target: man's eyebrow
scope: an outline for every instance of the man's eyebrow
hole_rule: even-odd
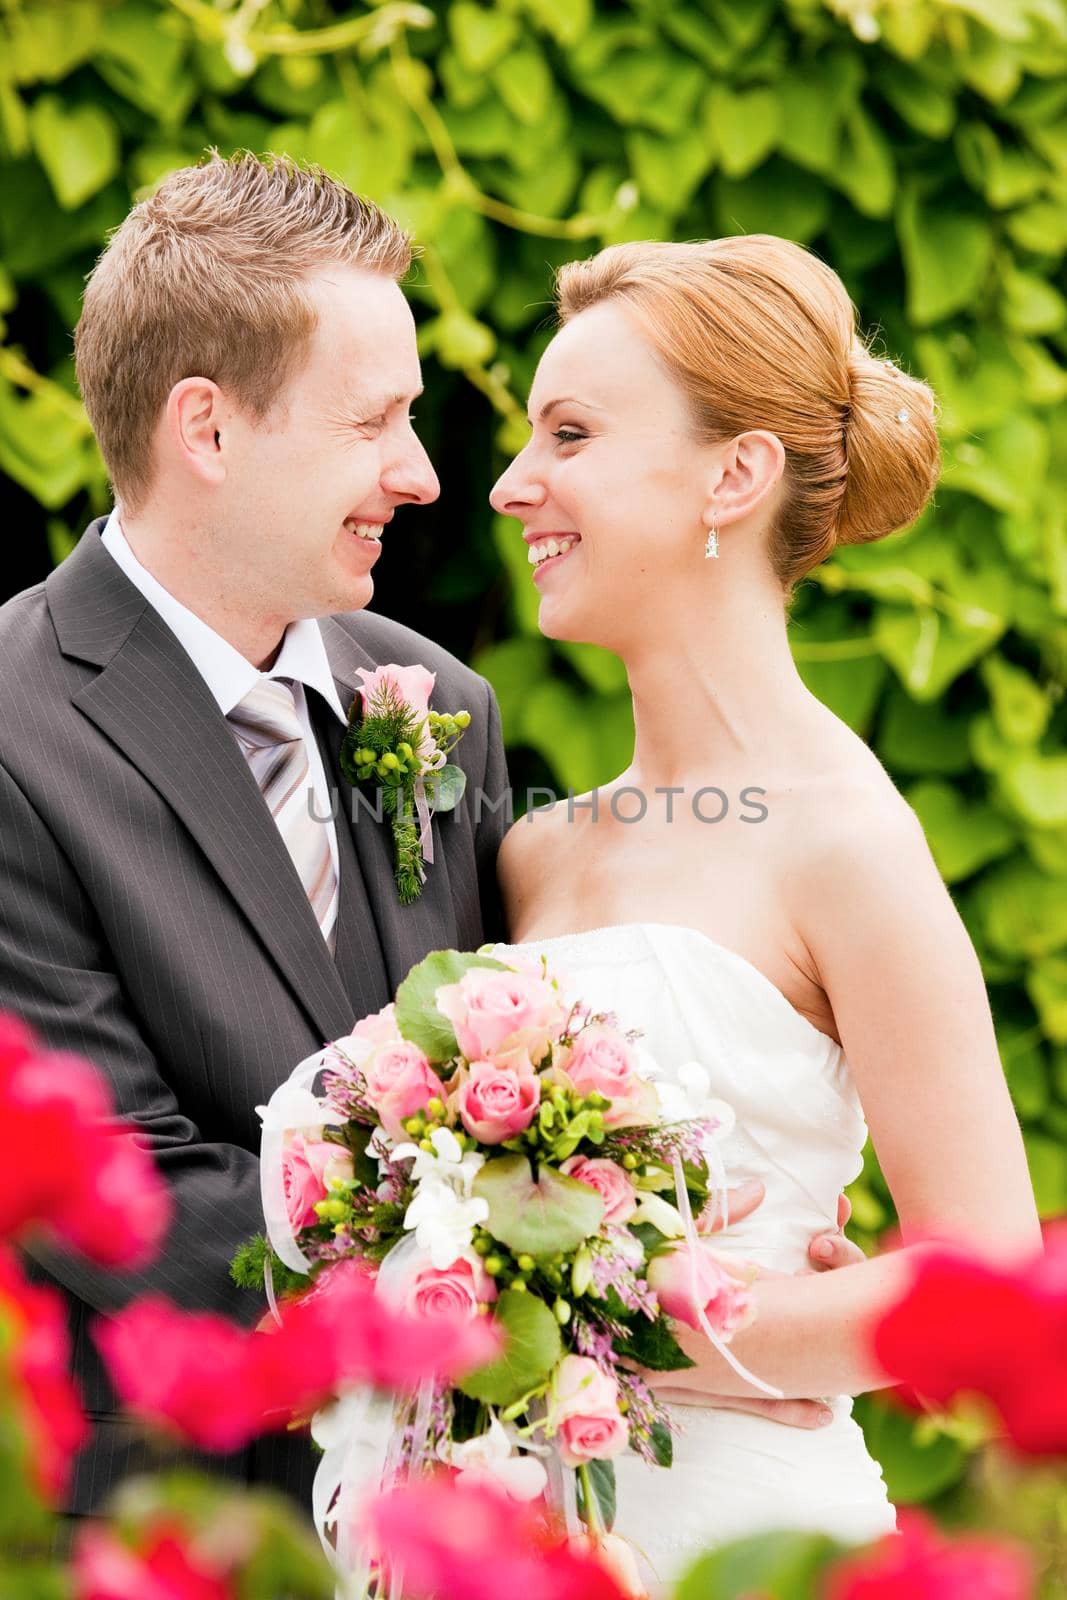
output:
[[[369,416],[377,416],[382,415],[393,406],[412,403],[425,393],[424,387],[420,387],[409,393],[399,392],[383,395],[352,393],[348,402],[352,409],[360,415]]]
[[[543,422],[553,410],[561,406],[569,404],[576,404],[588,409],[599,411],[605,409],[595,405],[591,402],[582,400],[577,397],[565,396],[547,402],[542,407],[539,413],[539,420]]]

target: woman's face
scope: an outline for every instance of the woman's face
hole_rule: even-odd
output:
[[[598,643],[623,651],[629,637],[683,604],[703,566],[708,448],[695,441],[686,398],[622,307],[605,301],[575,316],[553,339],[539,364],[530,396],[531,439],[494,486],[490,499],[497,512],[518,518],[536,561],[530,571],[540,594],[539,626],[549,637]]]

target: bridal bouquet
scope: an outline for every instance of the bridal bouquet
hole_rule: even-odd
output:
[[[629,1445],[651,1463],[671,1464],[670,1418],[637,1370],[691,1367],[672,1330],[672,1318],[704,1331],[720,1350],[752,1313],[745,1272],[703,1241],[726,1177],[715,1144],[733,1124],[729,1107],[709,1098],[707,1074],[692,1062],[668,1085],[632,1033],[570,996],[545,963],[508,966],[488,955],[435,952],[411,971],[391,1004],[302,1064],[262,1110],[262,1183],[269,1239],[289,1289],[352,1259],[376,1280],[377,1293],[416,1316],[489,1317],[501,1334],[500,1357],[456,1386],[416,1394],[400,1410],[378,1478],[411,1475],[433,1462],[466,1479],[487,1479],[516,1500],[544,1499],[578,1533],[584,1525],[599,1542],[608,1537],[614,1509],[614,1459]],[[328,1450],[316,1496],[317,1516],[336,1523],[339,1550],[355,1497],[344,1483],[345,1441],[368,1429],[359,1406],[315,1429]]]

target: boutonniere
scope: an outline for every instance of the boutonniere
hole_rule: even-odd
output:
[[[363,682],[349,710],[349,723],[340,754],[341,769],[348,782],[372,784],[392,809],[395,877],[401,904],[411,904],[419,895],[426,876],[423,863],[433,864],[431,815],[452,810],[463,796],[467,775],[447,758],[472,721],[469,712],[441,713],[428,709],[436,675],[421,665],[402,666],[391,664],[357,673]]]

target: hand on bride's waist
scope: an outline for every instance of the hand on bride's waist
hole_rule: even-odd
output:
[[[664,1374],[644,1370],[642,1374],[663,1402],[744,1412],[759,1415],[788,1426],[813,1429],[833,1421],[833,1413],[823,1399],[776,1399],[757,1396],[720,1395],[707,1390],[699,1367]],[[815,1234],[808,1244],[808,1265],[791,1274],[760,1266],[759,1277],[788,1277],[855,1264],[865,1259],[863,1251],[842,1232],[851,1214],[851,1204],[843,1193],[839,1198],[837,1227]],[[758,1209],[763,1197],[763,1186],[756,1180],[729,1192],[730,1222],[739,1222]],[[704,1344],[703,1336],[679,1325],[675,1330],[683,1349],[696,1358]],[[721,1218],[715,1218],[712,1232],[721,1227]]]

